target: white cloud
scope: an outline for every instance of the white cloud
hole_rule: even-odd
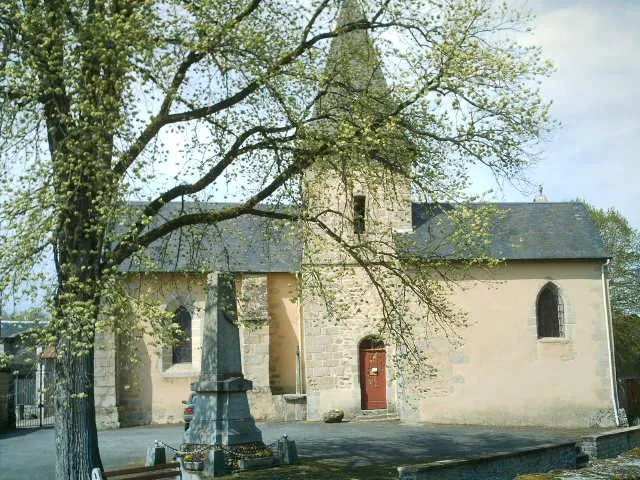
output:
[[[550,200],[559,201],[581,197],[601,208],[614,207],[620,210],[636,228],[640,228],[640,191],[637,180],[640,176],[640,120],[640,28],[640,2],[567,0],[562,1],[539,0],[528,2],[536,17],[532,41],[542,46],[545,56],[553,61],[558,70],[544,85],[544,95],[554,100],[553,115],[564,124],[546,146],[541,162],[531,169],[529,176],[533,183],[542,183]],[[530,194],[524,195],[511,188],[506,188],[501,198],[515,201],[530,200]],[[479,183],[479,189],[486,188],[487,179]]]

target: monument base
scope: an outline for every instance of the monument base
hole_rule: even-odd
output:
[[[195,382],[191,387],[196,393],[194,400],[194,415],[189,427],[184,433],[184,443],[189,444],[231,446],[252,443],[262,443],[262,434],[255,424],[255,420],[251,417],[246,391],[252,388],[252,382],[240,377],[235,377],[224,380]]]

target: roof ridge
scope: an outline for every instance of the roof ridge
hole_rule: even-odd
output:
[[[412,204],[417,205],[461,205],[468,204],[475,205],[488,204],[521,205],[550,205],[569,204],[585,205],[585,202],[581,201],[562,201],[536,202],[516,201],[512,202],[508,201],[491,201],[483,202],[485,201],[463,202],[418,202],[412,201]]]

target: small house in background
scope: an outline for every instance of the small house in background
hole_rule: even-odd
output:
[[[7,355],[9,360],[4,372],[0,374],[0,412],[4,412],[6,419],[6,428],[20,427],[29,427],[53,425],[54,405],[52,389],[55,381],[55,351],[53,347],[44,348],[37,345],[32,331],[47,324],[47,316],[39,312],[29,312],[4,316],[0,324],[0,354]]]

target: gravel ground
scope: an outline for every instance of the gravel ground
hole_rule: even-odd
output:
[[[386,422],[377,422],[330,424],[307,422],[284,424],[259,424],[266,444],[273,442],[286,433],[290,439],[295,440],[302,465],[274,470],[274,476],[266,471],[243,474],[242,478],[329,478],[341,478],[361,479],[392,478],[397,465],[422,463],[440,459],[479,454],[577,439],[588,432],[531,428],[505,428],[474,426],[408,425]],[[35,478],[45,480],[54,479],[55,457],[53,429],[38,430],[20,430],[14,433],[0,435],[0,479],[5,480],[19,480]],[[183,425],[139,427],[100,432],[99,437],[101,453],[105,469],[110,470],[143,464],[146,450],[156,440],[162,440],[170,445],[179,446],[182,440]]]

